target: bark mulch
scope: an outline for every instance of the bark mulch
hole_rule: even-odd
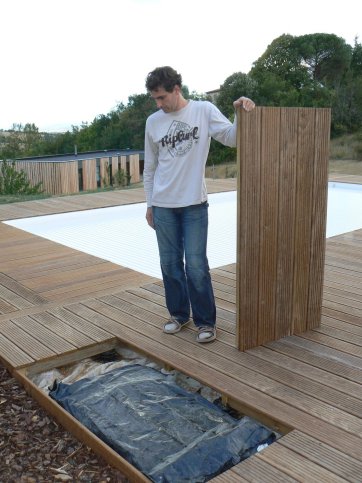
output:
[[[71,481],[75,482],[120,483],[128,483],[126,477],[110,466],[90,449],[78,441],[42,409],[35,400],[29,397],[23,388],[1,364],[0,366],[0,483],[29,483]]]

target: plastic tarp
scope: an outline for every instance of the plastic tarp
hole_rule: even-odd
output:
[[[167,483],[189,483],[204,482],[217,475],[254,453],[259,445],[273,440],[273,432],[250,418],[236,419],[198,394],[193,394],[178,386],[164,374],[152,368],[139,365],[132,365],[91,378],[85,378],[71,384],[55,383],[49,395],[85,426],[154,482]]]

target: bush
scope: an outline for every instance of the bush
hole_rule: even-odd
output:
[[[115,174],[113,177],[113,184],[118,187],[120,187],[125,186],[125,185],[127,181],[125,172],[123,169],[119,169]]]
[[[31,186],[26,174],[23,170],[17,171],[15,167],[15,161],[9,162],[5,160],[0,161],[0,195],[16,195],[21,194],[26,195],[39,194],[43,192],[41,188],[41,182],[34,186]]]

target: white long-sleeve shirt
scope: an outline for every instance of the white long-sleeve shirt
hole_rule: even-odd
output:
[[[237,127],[236,117],[233,124],[211,103],[207,101],[196,101],[190,100],[186,106],[178,111],[167,113],[159,110],[147,118],[145,137],[145,158],[143,178],[147,202],[147,206],[173,207],[183,207],[201,203],[207,200],[207,194],[204,175],[206,163],[209,151],[211,137],[227,146],[235,147]]]

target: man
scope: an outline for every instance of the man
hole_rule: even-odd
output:
[[[216,309],[207,256],[208,205],[204,174],[211,137],[228,146],[236,146],[236,135],[237,129],[236,118],[233,125],[211,102],[187,100],[182,95],[182,77],[172,67],[158,67],[147,75],[146,88],[156,103],[159,110],[148,118],[146,124],[145,145],[144,185],[147,201],[147,209],[146,218],[149,225],[156,230],[167,307],[171,318],[163,326],[164,333],[173,334],[179,332],[189,321],[191,304],[193,321],[198,329],[196,340],[201,343],[213,341],[216,337]],[[253,101],[245,97],[241,97],[233,103],[235,109],[240,106],[249,111],[256,107]]]

